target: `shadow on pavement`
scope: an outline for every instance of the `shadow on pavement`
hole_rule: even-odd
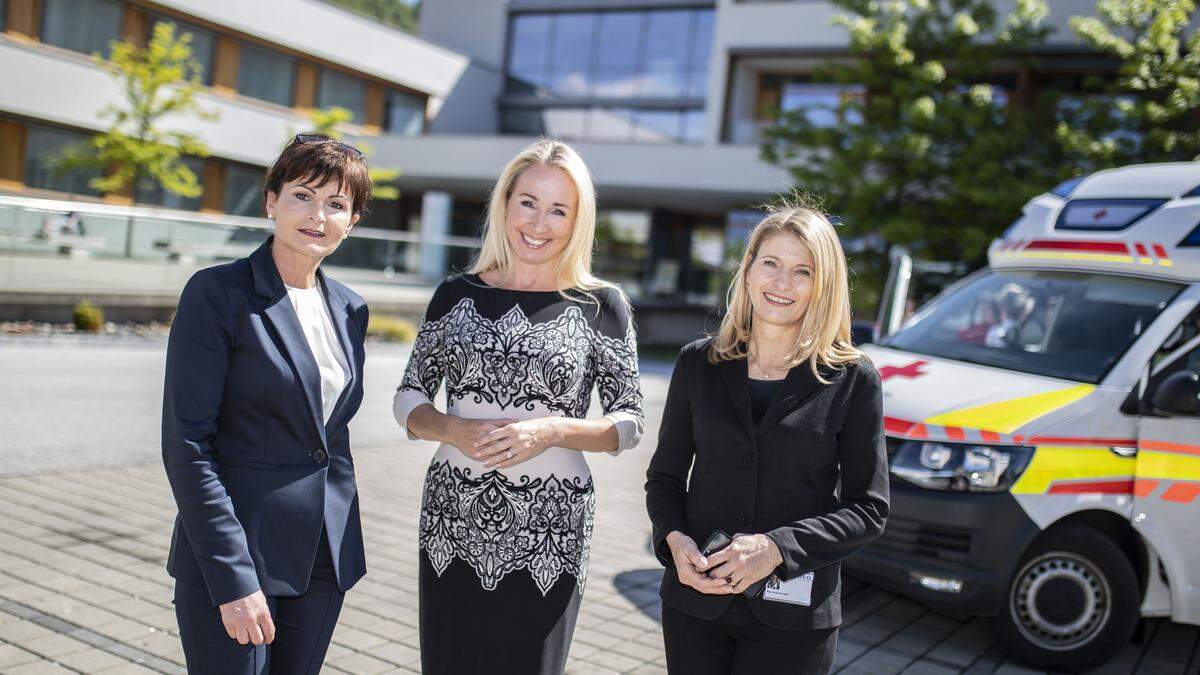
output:
[[[660,568],[631,570],[619,573],[613,579],[614,586],[619,593],[633,604],[644,614],[657,622],[661,622],[661,611],[659,599],[659,588],[664,571]]]

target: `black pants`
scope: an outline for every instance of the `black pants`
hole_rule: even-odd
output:
[[[221,619],[219,607],[213,607],[206,588],[176,582],[174,602],[188,673],[192,675],[299,675],[319,673],[342,606],[344,594],[338,589],[327,539],[324,531],[320,540],[309,586],[305,594],[297,597],[266,597],[276,630],[276,637],[271,645],[242,645],[228,636]]]
[[[710,621],[696,618],[673,609],[664,604],[662,608],[662,625],[669,673],[683,675],[758,675],[771,674],[824,675],[831,672],[835,658],[838,629],[784,630],[769,627],[759,621],[752,613],[744,597],[738,596],[718,619]]]

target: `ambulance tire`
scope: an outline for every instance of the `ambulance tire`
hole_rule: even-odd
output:
[[[1005,607],[986,621],[994,636],[1014,657],[1038,668],[1074,672],[1107,662],[1129,643],[1139,617],[1140,585],[1130,560],[1111,538],[1096,529],[1082,525],[1071,525],[1049,530],[1031,546],[1018,566],[1006,594]]]

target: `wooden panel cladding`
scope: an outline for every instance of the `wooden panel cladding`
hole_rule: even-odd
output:
[[[40,32],[40,19],[42,15],[42,0],[7,0],[8,13],[5,24],[7,33],[32,39],[38,39]]]
[[[25,148],[25,127],[18,123],[0,119],[0,180],[12,184],[23,184],[23,180]]]
[[[213,70],[212,85],[213,89],[220,93],[230,95],[236,93],[241,55],[241,47],[236,41],[224,36],[218,36],[216,41]]]
[[[140,46],[144,46],[148,43],[149,37],[150,16],[144,12],[130,5],[126,5],[122,8],[121,29],[121,40],[130,41]]]
[[[204,188],[201,199],[201,212],[223,213],[227,170],[227,164],[209,157],[205,162],[203,169],[202,183]]]
[[[366,88],[364,131],[368,133],[381,133],[385,124],[386,104],[386,91],[379,85],[372,83],[367,83]]]
[[[299,62],[296,67],[296,76],[294,90],[293,106],[298,109],[309,110],[315,107],[319,73],[318,69],[315,65],[305,62]]]

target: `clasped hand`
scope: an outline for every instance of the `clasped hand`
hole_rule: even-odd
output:
[[[482,463],[488,468],[506,468],[530,460],[559,442],[560,434],[556,417],[544,417],[518,421],[513,419],[475,420],[461,419],[453,444],[465,455]]]
[[[709,556],[703,556],[694,540],[680,532],[673,532],[667,539],[675,564],[677,575],[681,583],[703,593],[716,595],[741,593],[749,586],[771,574],[783,561],[781,553],[774,541],[762,534],[747,535],[743,534],[736,535],[729,546]]]

